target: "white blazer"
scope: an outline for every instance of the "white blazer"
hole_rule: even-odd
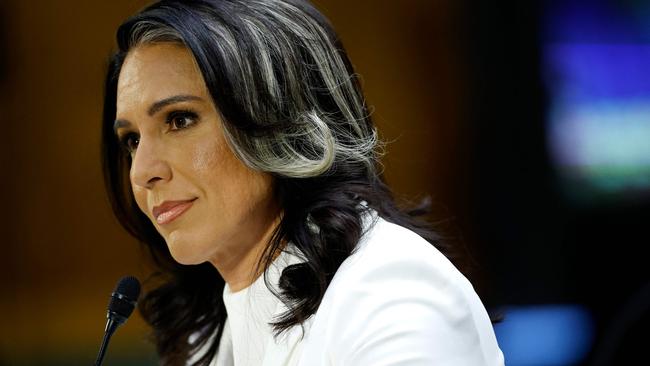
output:
[[[485,309],[469,281],[462,275],[442,253],[414,232],[379,218],[374,212],[363,219],[368,230],[363,236],[356,251],[344,261],[332,280],[316,313],[304,323],[304,338],[301,326],[295,326],[277,338],[270,338],[265,348],[262,366],[504,366],[504,357],[498,346],[493,329]],[[287,308],[279,301],[274,315],[282,314]]]

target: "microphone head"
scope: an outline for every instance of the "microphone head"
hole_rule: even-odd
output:
[[[118,318],[123,322],[131,315],[136,305],[141,289],[140,283],[137,278],[130,276],[125,276],[118,282],[109,302],[108,309],[108,316],[115,315],[117,320]]]

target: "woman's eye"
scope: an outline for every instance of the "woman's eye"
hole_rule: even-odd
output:
[[[120,139],[120,143],[129,153],[133,153],[136,150],[139,143],[139,137],[137,134],[133,133],[128,133],[121,137]]]
[[[197,114],[191,111],[176,111],[169,114],[167,118],[166,123],[170,125],[172,130],[180,130],[191,126],[197,122],[198,116]]]

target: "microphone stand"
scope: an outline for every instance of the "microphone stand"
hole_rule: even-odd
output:
[[[126,321],[126,318],[114,313],[109,313],[108,319],[106,324],[104,336],[101,345],[97,358],[93,366],[100,366],[103,360],[109,342],[113,334],[118,327]]]

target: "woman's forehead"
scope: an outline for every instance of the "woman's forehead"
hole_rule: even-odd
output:
[[[137,46],[128,53],[125,59],[118,79],[117,92],[117,103],[118,115],[121,109],[129,109],[138,105],[142,105],[174,95],[196,95],[203,98],[208,95],[204,80],[189,50],[183,46],[171,43],[160,43]]]

